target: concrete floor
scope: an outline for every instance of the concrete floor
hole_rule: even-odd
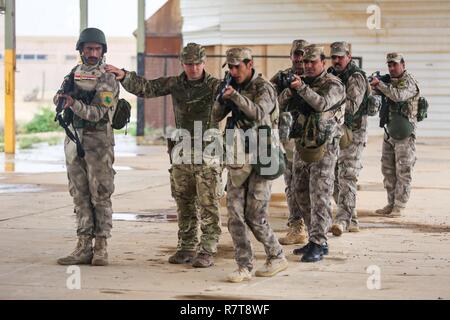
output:
[[[116,150],[116,190],[113,197],[114,211],[119,214],[145,214],[143,221],[130,221],[131,215],[117,215],[129,221],[114,221],[113,235],[109,242],[110,267],[80,266],[80,289],[68,289],[74,276],[68,268],[56,264],[56,259],[72,251],[75,244],[75,222],[64,169],[62,145],[16,156],[15,162],[0,157],[0,165],[15,172],[0,172],[0,299],[422,299],[450,299],[450,183],[450,138],[419,138],[417,146],[418,160],[414,171],[412,197],[404,217],[394,219],[375,217],[372,212],[386,203],[380,170],[381,137],[371,136],[363,159],[364,167],[359,182],[358,209],[362,230],[358,233],[346,233],[341,237],[329,236],[330,253],[322,262],[310,264],[298,262],[298,257],[291,254],[295,246],[285,246],[290,268],[272,278],[253,278],[250,282],[235,284],[225,282],[225,276],[235,268],[232,242],[226,226],[226,210],[222,210],[222,235],[214,268],[196,269],[189,266],[168,264],[167,259],[176,249],[177,229],[175,204],[170,195],[168,176],[168,159],[164,146],[136,147],[130,139],[119,138]],[[272,203],[270,223],[278,235],[284,234],[287,212],[284,203]],[[265,256],[262,246],[254,240],[258,267],[264,263]],[[273,193],[283,193],[283,179],[274,182]],[[373,277],[381,281],[372,282]]]

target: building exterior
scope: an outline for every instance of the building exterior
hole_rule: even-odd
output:
[[[251,47],[255,54],[286,54],[289,50],[289,43],[294,39],[303,38],[311,42],[326,44],[342,40],[351,43],[353,55],[362,57],[364,70],[371,73],[377,70],[387,74],[385,59],[386,52],[397,51],[404,53],[407,68],[416,76],[420,83],[423,95],[427,97],[430,103],[429,119],[419,125],[419,134],[450,134],[449,120],[450,88],[450,2],[433,0],[382,0],[376,1],[378,7],[373,7],[373,1],[331,0],[326,1],[300,0],[254,0],[246,1],[230,0],[225,2],[201,0],[181,0],[180,5],[183,18],[183,43],[194,41],[208,46],[210,52],[223,54],[228,46],[243,45]],[[281,67],[281,63],[271,61],[267,64],[261,63],[255,65],[265,76],[269,76]],[[377,21],[374,12],[379,9],[380,29],[369,29],[368,22]]]

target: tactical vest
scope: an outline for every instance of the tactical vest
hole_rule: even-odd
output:
[[[79,65],[73,69],[74,77],[74,89],[72,96],[74,99],[82,101],[85,105],[91,105],[94,98],[96,94],[96,89],[100,76],[101,78],[102,72],[100,69],[100,65],[94,66]],[[109,115],[107,112],[104,117],[98,122],[92,122],[81,118],[75,114],[73,116],[73,124],[75,128],[79,129],[84,128],[88,128],[105,129],[106,125],[109,121]]]
[[[354,131],[360,129],[362,125],[363,116],[367,115],[367,106],[369,94],[369,84],[366,75],[366,73],[355,64],[352,60],[347,66],[344,72],[336,75],[342,80],[345,86],[347,85],[348,80],[354,73],[358,73],[362,74],[365,80],[366,84],[366,88],[363,99],[356,113],[352,114],[346,111],[345,114],[345,119],[344,121],[346,125]]]
[[[172,97],[177,101],[174,104],[174,109],[176,128],[179,129],[186,129],[194,138],[194,121],[202,121],[202,133],[211,128],[218,128],[218,124],[211,121],[211,117],[213,102],[213,85],[214,79],[209,74],[205,73],[205,78],[203,81],[195,82],[188,81],[184,73],[178,77],[176,89],[172,93]]]
[[[417,88],[417,94],[413,97],[405,101],[395,102],[387,97],[387,103],[389,107],[389,114],[388,123],[390,122],[394,114],[398,114],[408,119],[409,123],[414,123],[417,121],[418,105],[420,94],[420,90],[417,82],[410,74],[405,71],[401,78],[391,78],[390,83],[395,89],[402,85],[405,80],[405,77],[409,77],[415,84]]]
[[[338,122],[342,120],[343,115],[341,112],[341,108],[345,102],[345,96],[343,99],[327,110],[323,112],[318,112],[313,108],[301,97],[297,93],[293,97],[294,103],[296,107],[296,111],[293,115],[293,126],[290,137],[291,138],[296,138],[302,147],[316,147],[324,144],[330,138],[331,130],[327,126],[327,121],[335,117]],[[330,81],[340,81],[336,79],[332,79],[333,75],[326,73],[324,76],[308,81],[308,79],[304,79],[305,83],[314,91],[317,92]]]

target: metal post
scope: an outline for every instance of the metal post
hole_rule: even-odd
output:
[[[88,0],[80,0],[80,33],[86,28],[88,27]]]
[[[167,95],[164,95],[163,110],[163,130],[164,136],[166,136],[167,118]],[[168,65],[168,58],[164,58],[164,77],[167,77],[168,68],[167,63]]]
[[[145,0],[138,0],[138,19],[137,42],[137,74],[140,76],[145,76]],[[139,145],[142,141],[144,136],[145,122],[145,117],[144,98],[138,98],[137,101],[137,139]]]
[[[5,57],[4,61],[5,67],[5,114],[4,137],[5,154],[15,154],[15,82],[16,60],[15,41],[16,43],[15,30],[15,0],[6,0],[5,21]]]

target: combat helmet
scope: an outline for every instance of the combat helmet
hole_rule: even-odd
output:
[[[76,50],[77,50],[81,52],[82,51],[83,43],[89,42],[93,42],[101,44],[103,47],[103,53],[107,53],[107,46],[105,34],[100,29],[94,28],[86,28],[81,32],[78,40],[76,46]]]

